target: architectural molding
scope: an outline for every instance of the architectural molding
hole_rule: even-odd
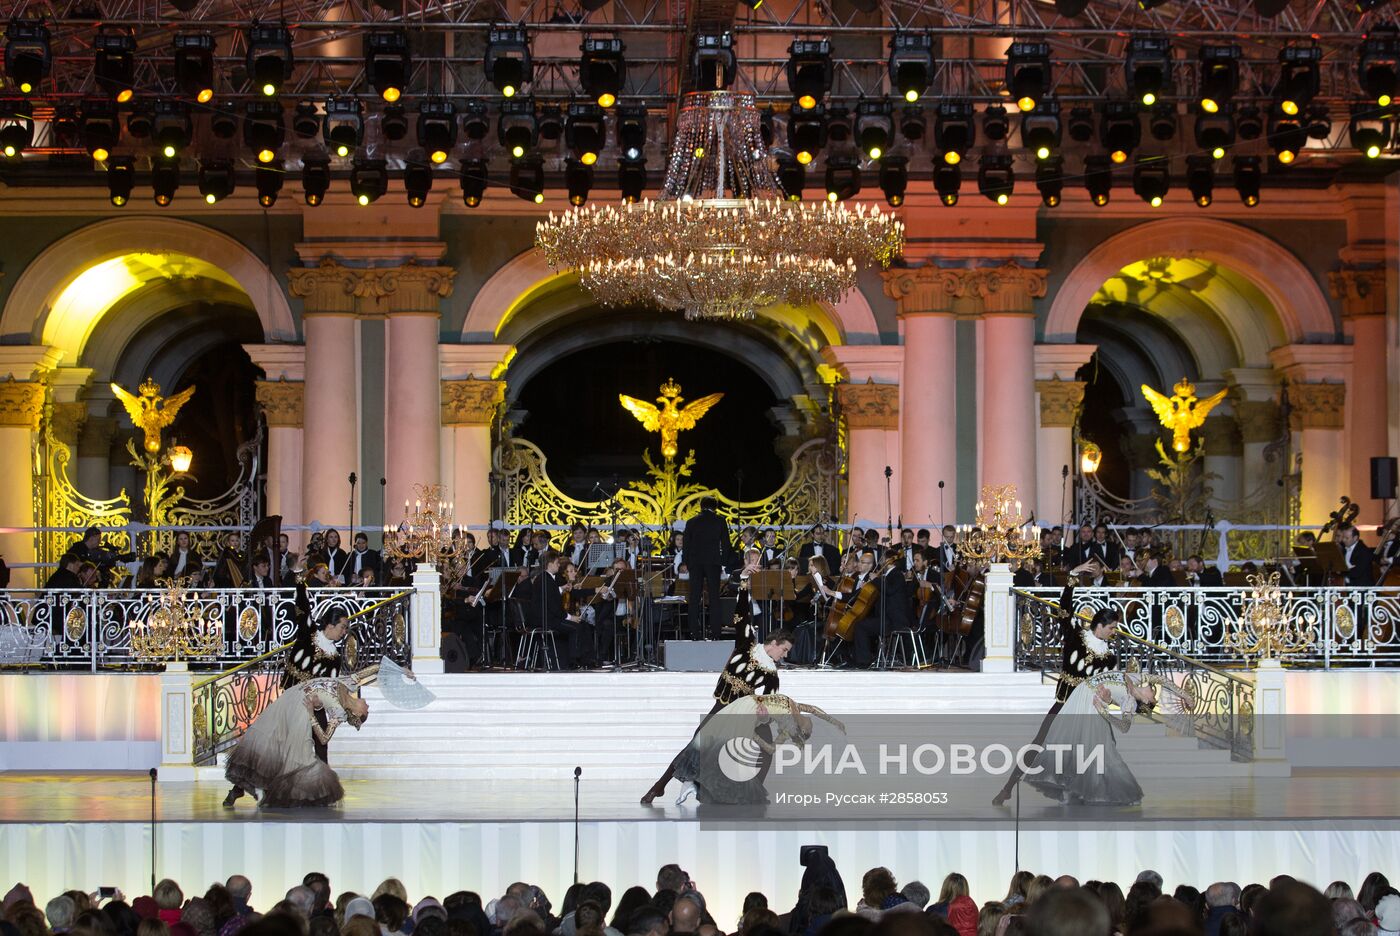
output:
[[[1230,416],[1221,414],[1208,417],[1200,430],[1200,434],[1205,443],[1205,455],[1210,456],[1228,456],[1242,454],[1242,440],[1241,428],[1235,419]]]
[[[1281,435],[1279,423],[1280,412],[1277,403],[1271,400],[1247,400],[1233,388],[1230,398],[1241,441],[1246,444],[1269,443],[1277,441]],[[1207,424],[1214,418],[1208,417]]]
[[[0,427],[25,428],[35,432],[38,428],[44,407],[46,388],[41,382],[6,380],[0,382]]]
[[[933,263],[916,267],[896,268],[882,272],[885,295],[896,301],[899,315],[920,314],[952,314],[954,300],[967,295],[971,270],[946,268]]]
[[[498,408],[505,398],[506,383],[502,380],[465,379],[465,380],[441,380],[441,422],[443,426],[490,426]]]
[[[1386,309],[1386,274],[1383,268],[1345,268],[1327,274],[1331,296],[1338,301],[1344,317],[1359,317],[1384,314]]]
[[[1079,381],[1053,380],[1037,380],[1035,384],[1040,403],[1040,428],[1060,427],[1062,428],[1074,426],[1084,396],[1085,382]]]
[[[1290,418],[1290,428],[1295,431],[1307,429],[1343,429],[1344,423],[1345,385],[1340,383],[1323,383],[1295,382],[1289,384]]]
[[[299,428],[304,425],[304,408],[305,382],[281,380],[274,381],[260,380],[256,382],[256,398],[265,413],[268,427],[288,427]]]
[[[54,402],[51,411],[51,424],[53,434],[62,442],[71,448],[77,445],[80,439],[87,416],[87,403],[79,401]]]
[[[969,291],[982,299],[983,313],[1004,314],[1032,314],[1034,300],[1045,297],[1047,290],[1047,269],[1022,266],[1014,260],[999,266],[977,268],[970,271],[967,281]]]
[[[323,257],[317,266],[289,269],[290,293],[304,300],[304,314],[335,314],[363,316],[376,316],[406,313],[439,314],[440,300],[451,294],[456,274],[455,268],[442,266],[422,266],[412,260],[399,266],[376,268],[349,267],[330,257]]]
[[[110,416],[98,416],[88,415],[83,425],[82,432],[77,441],[77,455],[81,458],[109,458],[112,445],[120,428],[117,418]]]
[[[869,380],[864,384],[841,383],[837,388],[838,399],[849,429],[864,429],[868,428],[892,430],[899,427],[899,386],[891,384],[877,384]]]

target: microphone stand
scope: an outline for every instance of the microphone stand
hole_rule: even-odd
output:
[[[348,534],[352,543],[354,538],[354,513],[355,491],[358,478],[356,473],[352,471],[348,477],[350,492],[348,509],[349,513]]]
[[[1064,537],[1066,532],[1069,528],[1071,519],[1068,495],[1067,485],[1070,469],[1068,465],[1062,465],[1062,537],[1060,545],[1061,551],[1061,558],[1063,561],[1064,545]]]
[[[387,479],[382,476],[379,480],[381,488],[381,514],[387,518]],[[376,584],[383,584],[382,581]]]
[[[582,770],[581,766],[576,766],[574,772],[574,885],[579,883],[579,803],[579,791]]]
[[[891,489],[892,468],[888,464],[885,468],[887,511],[887,549],[893,550],[893,523]],[[880,627],[875,668],[882,668],[886,636],[886,602],[882,593],[879,598],[880,608]],[[881,568],[878,578],[877,586],[880,592],[884,591],[884,577],[890,571],[885,568],[882,560]]]
[[[884,471],[886,483],[887,517],[887,540],[892,546],[893,530],[893,522],[891,488],[892,468],[887,465]]]

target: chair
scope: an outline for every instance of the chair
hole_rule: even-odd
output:
[[[892,631],[881,645],[876,664],[877,668],[884,666],[893,667],[899,665],[922,669],[930,666],[924,651],[922,637],[923,629],[910,628]],[[907,655],[905,651],[906,640],[908,647]]]
[[[536,670],[538,663],[543,663],[544,671],[556,671],[561,669],[557,648],[555,632],[542,628],[534,628],[527,631],[519,646],[516,663],[516,669]]]

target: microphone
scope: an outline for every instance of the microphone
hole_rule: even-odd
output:
[[[1062,479],[1067,478],[1070,470],[1068,465],[1062,465]]]
[[[884,470],[884,474],[887,479],[892,478],[892,468],[887,465]]]
[[[581,777],[582,771],[581,765],[574,768],[574,777],[577,778]]]
[[[939,480],[938,485],[939,489],[941,490],[945,488],[945,481],[943,480]]]
[[[348,480],[350,485],[355,485],[358,479],[356,473],[352,471],[349,475]]]

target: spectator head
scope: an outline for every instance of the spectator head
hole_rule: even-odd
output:
[[[153,892],[153,896],[160,910],[179,910],[183,903],[183,893],[176,882],[167,878],[158,882]]]
[[[1154,901],[1161,896],[1159,888],[1150,881],[1137,881],[1130,888],[1125,898],[1124,913],[1124,921],[1131,932],[1133,928],[1134,921],[1145,919],[1148,907]]]
[[[1220,936],[1248,936],[1249,924],[1249,918],[1242,913],[1228,914],[1221,921],[1217,932]]]
[[[1198,922],[1203,921],[1206,913],[1206,908],[1204,898],[1200,891],[1193,887],[1184,884],[1178,886],[1173,894],[1173,898],[1186,906]]]
[[[950,903],[959,896],[969,896],[969,886],[966,877],[957,872],[951,872],[946,876],[941,885],[938,903],[945,904]]]
[[[356,915],[348,918],[340,931],[340,936],[381,936],[378,924],[372,917],[363,915]]]
[[[1331,883],[1324,891],[1324,895],[1330,899],[1354,899],[1354,894],[1349,884],[1343,881],[1338,880]]]
[[[259,922],[259,925],[277,926],[276,933],[267,933],[262,936],[308,936],[309,926],[308,920],[301,916],[295,905],[285,899],[277,903]],[[246,936],[248,931],[254,931],[254,927],[250,926],[239,932]],[[170,936],[183,936],[172,927]]]
[[[210,903],[203,898],[196,897],[191,899],[182,912],[181,921],[192,928],[196,936],[216,936],[217,930],[214,912]]]
[[[225,886],[216,882],[207,889],[203,899],[209,906],[217,927],[221,927],[235,912],[232,898]]]
[[[1008,909],[1006,903],[999,901],[989,901],[980,908],[977,929],[977,936],[995,936],[1001,920],[1006,914]]]
[[[627,936],[665,936],[669,928],[666,915],[650,905],[644,905],[632,914],[622,931]]]
[[[1378,930],[1376,926],[1361,917],[1348,922],[1337,929],[1338,936],[1376,936]]]
[[[956,934],[958,931],[950,926],[947,921],[940,917],[923,913],[891,913],[883,915],[873,929],[871,936],[945,936],[945,934]]]
[[[45,908],[45,914],[50,930],[54,933],[65,932],[72,927],[73,922],[77,915],[77,907],[73,899],[65,895],[60,895],[48,901]]]
[[[1151,882],[1160,895],[1164,882],[1162,877],[1158,872],[1148,869],[1139,873],[1135,880],[1135,883],[1144,882]]]
[[[874,924],[868,918],[855,914],[845,914],[833,918],[817,931],[817,936],[870,936],[874,928]]]
[[[314,910],[318,912],[330,904],[331,896],[331,890],[330,879],[324,873],[314,871],[306,874],[303,879],[302,884],[315,892],[316,899]]]
[[[1373,913],[1383,892],[1390,887],[1390,883],[1385,875],[1380,872],[1371,872],[1364,880],[1356,895],[1356,899],[1361,903],[1368,913]]]
[[[432,897],[424,897],[413,909],[411,914],[417,930],[417,925],[427,919],[435,917],[446,922],[448,918],[448,913],[441,903]]]
[[[919,881],[912,881],[905,884],[899,893],[908,901],[922,910],[927,907],[931,896],[928,887]]]
[[[1029,932],[1037,936],[1110,936],[1110,923],[1107,911],[1101,900],[1084,890],[1077,888],[1053,888],[1027,908],[1027,921]]]
[[[1205,892],[1205,899],[1207,907],[1211,908],[1220,907],[1239,907],[1241,889],[1235,882],[1217,882],[1210,885]]]
[[[391,893],[379,893],[372,901],[374,907],[376,919],[387,933],[391,934],[403,931],[403,925],[409,914],[409,908],[406,901]]]
[[[1259,899],[1267,890],[1264,886],[1256,883],[1252,883],[1242,888],[1238,907],[1244,912],[1252,916],[1255,907]]]
[[[1027,887],[1036,875],[1029,871],[1023,870],[1015,873],[1009,883],[1005,901],[1012,904],[1021,902],[1025,899]]]
[[[397,898],[406,905],[408,901],[406,889],[402,882],[395,878],[387,878],[379,885],[371,896],[372,900],[376,899],[382,895],[389,894]]]
[[[308,936],[339,936],[339,928],[334,918],[323,914],[319,914],[311,918],[308,927]]]
[[[522,908],[519,898],[512,896],[504,896],[495,903],[493,923],[499,927],[504,927]]]
[[[251,897],[252,885],[248,878],[241,875],[233,875],[226,880],[225,887],[236,904],[240,903],[247,904]]]
[[[591,901],[597,904],[601,909],[601,913],[605,917],[612,904],[612,894],[609,886],[604,883],[596,881],[586,885],[580,897],[580,901]]]
[[[898,891],[895,879],[891,872],[883,867],[875,867],[866,872],[862,879],[862,894],[866,906],[875,909],[880,909],[885,899]],[[945,889],[947,884],[945,879]]]
[[[287,891],[283,902],[290,905],[296,914],[308,921],[316,907],[316,894],[311,888],[304,885],[296,885]]]
[[[1348,898],[1337,898],[1332,900],[1331,906],[1334,925],[1340,930],[1347,923],[1354,919],[1367,919],[1366,913],[1358,901]]]
[[[738,936],[751,936],[758,928],[776,928],[778,924],[778,916],[771,910],[765,907],[754,907],[744,913],[737,932]]]
[[[1025,903],[1028,905],[1033,903],[1041,897],[1042,895],[1053,887],[1053,881],[1047,875],[1037,875],[1027,884],[1025,894]]]
[[[1054,880],[1054,886],[1058,888],[1076,888],[1080,887],[1078,879],[1071,875],[1062,875]]]
[[[167,924],[166,924],[158,918],[144,918],[138,925],[136,932],[138,936],[170,936],[170,930]],[[21,936],[27,936],[22,928],[21,930]]]
[[[611,927],[625,934],[631,918],[636,912],[647,905],[650,901],[650,894],[645,888],[638,885],[634,885],[623,892],[617,903],[611,922]]]
[[[76,909],[76,913],[80,914],[93,908],[92,900],[90,895],[80,890],[74,890],[70,889],[63,894],[73,900]]]
[[[1121,929],[1124,921],[1125,911],[1125,897],[1120,887],[1115,882],[1102,882],[1097,889],[1098,897],[1104,905],[1109,915],[1110,922],[1116,931]]]
[[[669,917],[671,933],[687,934],[697,932],[703,916],[703,911],[698,901],[694,900],[690,894],[678,897],[671,910]]]
[[[574,921],[574,927],[575,933],[581,936],[600,936],[603,932],[606,919],[603,908],[595,901],[588,899],[583,899],[575,910]]]
[[[503,931],[504,936],[534,936],[534,934],[544,934],[544,927],[543,920],[533,911],[526,909],[521,909]]]
[[[69,932],[75,936],[118,936],[118,931],[116,925],[110,917],[101,910],[89,909],[80,912],[74,920]]]
[[[1330,902],[1314,888],[1296,881],[1289,880],[1280,882],[1260,897],[1254,913],[1253,936],[1330,936],[1334,931]]]
[[[362,896],[355,896],[345,904],[342,927],[347,928],[354,917],[363,917],[374,921],[376,914],[374,904],[369,899]]]

